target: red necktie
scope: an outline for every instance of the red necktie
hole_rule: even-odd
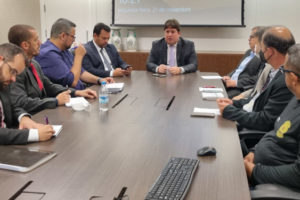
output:
[[[43,90],[43,84],[40,78],[39,77],[35,67],[31,62],[30,65],[33,75],[34,75],[40,89],[41,90]]]

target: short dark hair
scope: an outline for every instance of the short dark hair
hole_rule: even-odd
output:
[[[267,26],[259,26],[256,31],[253,35],[255,37],[257,37],[259,42],[261,42],[262,41],[262,37],[264,33],[269,27]]]
[[[34,28],[32,26],[20,24],[19,24],[12,26],[9,30],[8,34],[8,38],[9,42],[14,44],[18,46],[21,46],[21,43],[25,41],[27,41],[32,37],[32,33],[31,35],[30,30],[34,30]]]
[[[271,47],[275,49],[280,53],[285,55],[290,47],[295,44],[295,40],[292,34],[290,32],[290,37],[286,39],[282,37],[279,37],[271,32],[272,31],[267,31],[271,29],[269,29],[264,33],[263,38],[263,42],[266,47]]]
[[[287,65],[292,67],[294,71],[298,73],[299,75],[300,73],[300,44],[296,44],[292,46],[288,49],[287,53],[288,57],[286,64]]]
[[[101,32],[101,30],[105,30],[106,32],[110,32],[111,30],[109,26],[103,23],[98,23],[94,26],[93,33],[94,34],[99,35]]]
[[[60,34],[64,32],[65,33],[70,34],[71,30],[71,29],[76,27],[76,24],[69,20],[64,18],[60,18],[56,21],[55,21],[51,28],[51,35],[49,35],[53,38],[58,38]]]
[[[24,53],[22,49],[18,46],[14,44],[10,43],[5,43],[0,45],[0,56],[2,56],[6,62],[10,62],[13,61],[16,55],[21,54],[24,58],[24,59],[26,58]]]
[[[180,26],[179,22],[175,19],[170,19],[166,21],[164,25],[164,30],[168,28],[173,28],[177,30],[179,33],[180,31]]]

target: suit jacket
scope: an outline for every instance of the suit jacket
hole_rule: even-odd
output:
[[[104,65],[100,56],[93,42],[94,41],[89,41],[89,42],[85,44],[86,52],[85,56],[84,56],[82,65],[86,71],[87,71],[97,76],[102,77],[109,77],[110,75],[110,71],[105,71]],[[119,68],[126,69],[127,65],[121,58],[117,50],[114,45],[110,44],[108,44],[105,48],[106,51],[111,61],[113,68]]]
[[[42,91],[40,90],[36,80],[32,72],[31,71],[30,67],[27,66],[23,72],[16,78],[16,82],[11,84],[11,90],[10,94],[12,103],[18,107],[21,107],[31,114],[36,113],[44,109],[56,108],[57,104],[56,96],[60,93],[67,90],[67,88],[60,85],[52,83],[43,73],[39,64],[34,60],[32,60],[32,63],[35,67],[37,71],[38,75],[43,83],[44,87]],[[76,90],[70,88],[71,92]]]
[[[239,74],[237,84],[237,88],[243,89],[247,89],[254,86],[258,78],[258,74],[260,70],[264,67],[264,64],[258,57],[254,56],[247,64],[241,73]],[[252,50],[250,49],[246,51],[246,52],[238,65],[239,66],[244,59],[249,56]],[[232,76],[237,69],[237,68],[229,74],[230,78]]]
[[[226,107],[223,112],[223,116],[224,118],[238,122],[238,124],[244,128],[251,129],[266,131],[272,130],[275,121],[289,102],[293,95],[286,86],[284,72],[278,71],[276,75],[265,90],[261,93],[254,103],[252,112],[248,112],[243,110],[243,106],[250,101],[252,97],[246,99],[242,99],[234,102],[234,104]]]
[[[10,128],[0,128],[0,145],[17,144],[26,144],[28,140],[29,130],[27,129],[19,130],[21,129],[11,129],[11,127],[15,127],[17,125],[18,119],[17,121],[18,116],[26,112],[23,109],[19,108],[14,108],[11,103],[9,96],[9,87],[0,92],[0,97],[3,107],[3,111],[4,113],[6,126]]]
[[[179,67],[183,67],[185,71],[185,73],[194,72],[197,70],[197,56],[195,50],[194,43],[191,41],[180,38],[178,42],[177,43],[176,50],[176,54],[177,64]],[[156,68],[160,65],[163,64],[167,65],[167,53],[168,49],[167,44],[164,38],[161,39],[153,42],[151,51],[147,61],[147,69],[148,71],[155,72]]]

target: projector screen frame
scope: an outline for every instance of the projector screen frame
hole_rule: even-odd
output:
[[[196,24],[198,25],[192,24],[180,24],[181,27],[246,27],[246,26],[244,22],[244,0],[241,0],[241,24],[239,25],[229,25],[231,24],[225,25],[219,25],[215,24],[211,25],[207,24]],[[115,1],[117,0],[112,0],[112,24],[110,24],[111,26],[116,27],[160,27],[164,25],[165,24],[116,24],[115,21]]]

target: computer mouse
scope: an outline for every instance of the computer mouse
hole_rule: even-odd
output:
[[[200,156],[215,156],[217,152],[215,148],[211,146],[206,146],[201,148],[197,151],[197,155]]]

